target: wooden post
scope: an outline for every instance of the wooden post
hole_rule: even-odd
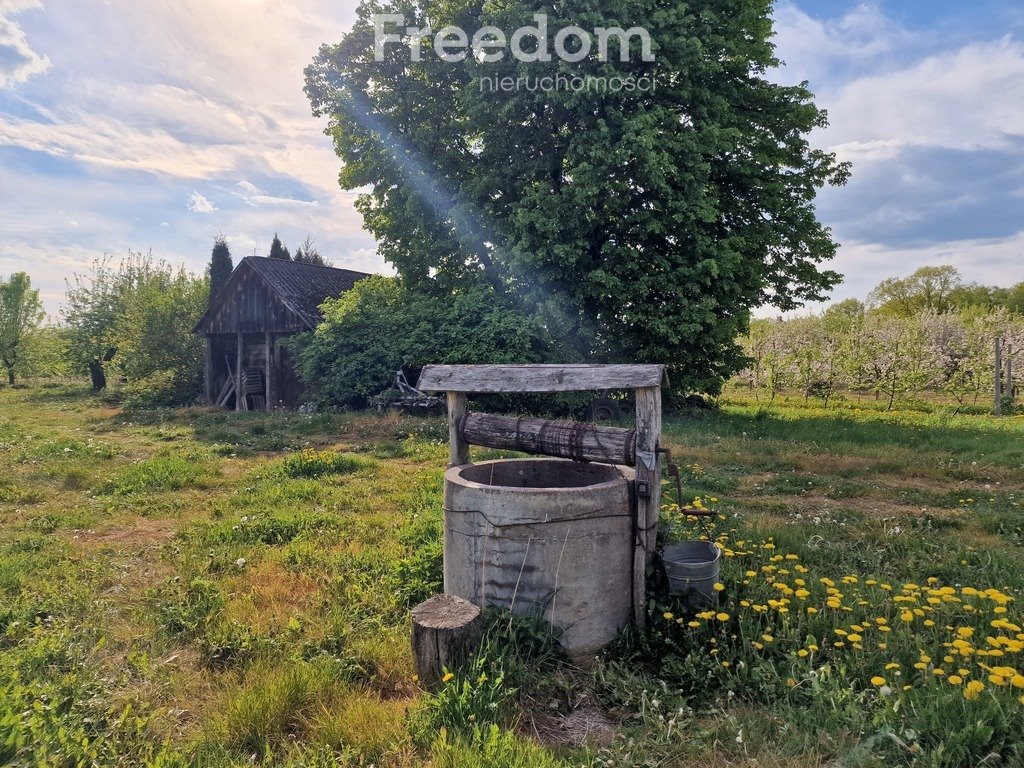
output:
[[[272,358],[273,340],[270,332],[265,332],[265,391],[266,411],[273,411],[272,371],[273,373]]]
[[[243,378],[242,371],[244,344],[244,334],[238,331],[237,336],[236,363],[236,369],[235,373],[236,377],[236,411],[240,411],[244,410]]]
[[[1015,391],[1013,381],[1012,352],[1011,348],[1008,344],[1005,350],[1005,376],[1004,397],[1011,401],[1015,400]]]
[[[451,670],[467,659],[478,647],[483,631],[483,616],[479,607],[461,598],[448,595],[438,595],[416,606],[412,612],[412,645],[417,671],[422,685],[428,688],[436,687],[442,682],[445,668]]]
[[[996,416],[1002,416],[1002,396],[1001,379],[1002,375],[1001,352],[1001,338],[997,336],[995,339],[994,353],[995,353],[994,378],[994,412]]]
[[[211,407],[214,403],[215,394],[213,390],[213,368],[212,339],[207,333],[204,337],[204,404]]]
[[[660,456],[658,452],[661,429],[661,387],[645,387],[636,390],[636,471],[637,497],[637,525],[640,530],[634,562],[634,605],[637,623],[642,626],[644,622],[646,567],[653,561],[660,510],[661,479]]]
[[[448,391],[447,396],[450,439],[450,448],[449,467],[465,465],[470,462],[469,444],[463,440],[459,427],[460,422],[467,412],[467,395],[464,393]]]

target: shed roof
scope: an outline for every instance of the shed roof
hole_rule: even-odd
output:
[[[200,331],[231,295],[230,287],[242,272],[250,269],[262,279],[273,294],[310,329],[315,328],[322,319],[319,307],[326,299],[337,297],[351,289],[357,281],[370,276],[370,274],[351,270],[264,257],[245,257],[239,263],[229,281],[211,303],[195,330]]]
[[[322,319],[318,307],[328,298],[335,298],[351,289],[357,281],[371,274],[337,268],[263,257],[245,257],[242,262],[250,265],[267,283],[270,288],[297,314],[309,323],[310,327],[315,327]]]

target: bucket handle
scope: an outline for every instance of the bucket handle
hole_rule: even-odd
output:
[[[677,505],[681,511],[683,510],[681,480],[681,475],[680,470],[677,464],[671,462],[671,455],[668,449],[659,449],[665,453],[670,462],[668,465],[668,474],[675,479],[676,483],[677,497]],[[706,524],[705,519],[713,516],[718,513],[714,510],[685,510],[687,515],[696,517],[703,531],[709,542],[713,543],[714,539],[711,532]]]

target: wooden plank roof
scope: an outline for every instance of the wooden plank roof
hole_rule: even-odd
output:
[[[235,286],[242,278],[243,273],[250,270],[261,278],[272,295],[300,319],[303,325],[310,329],[316,328],[322,318],[318,307],[327,299],[337,297],[351,289],[357,281],[371,275],[351,270],[262,257],[244,257],[236,268],[228,282],[213,300],[195,330],[201,333],[208,329],[211,319],[236,295]]]

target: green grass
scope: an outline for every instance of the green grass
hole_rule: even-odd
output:
[[[685,504],[697,497],[721,512],[716,534],[733,554],[724,563],[722,608],[730,617],[679,625],[672,597],[656,592],[647,633],[629,633],[593,666],[577,667],[555,653],[543,628],[499,623],[487,651],[435,695],[425,695],[414,680],[408,637],[409,608],[440,589],[442,476],[448,455],[444,420],[350,414],[234,414],[201,409],[123,412],[75,386],[0,390],[0,763],[16,765],[303,766],[518,766],[849,766],[1014,764],[1022,711],[1006,687],[987,682],[985,694],[971,700],[930,677],[952,627],[971,622],[979,638],[1000,615],[1017,621],[1024,578],[1024,419],[957,415],[936,406],[887,413],[870,402],[842,402],[827,410],[780,397],[770,408],[731,390],[719,409],[666,417],[665,438],[682,472]],[[900,604],[865,583],[868,578],[896,586],[996,588],[1010,598],[1007,614],[962,615],[950,604],[932,628],[921,618],[884,653],[876,629],[861,656],[833,646],[835,630],[880,617],[899,624]],[[795,601],[788,615],[743,607],[764,604],[813,574],[806,601],[823,609],[810,615]],[[914,680],[913,690],[882,698],[871,681],[891,655]],[[674,493],[666,482],[664,538],[693,536],[692,522],[672,509]],[[853,612],[826,608],[825,579],[859,578],[843,590]],[[778,574],[779,555],[792,554],[808,575]],[[826,651],[800,657],[812,635]],[[922,671],[912,667],[922,650],[933,658]],[[579,747],[590,718],[601,726]],[[585,725],[560,726],[571,714]],[[509,455],[480,450],[477,459]]]

